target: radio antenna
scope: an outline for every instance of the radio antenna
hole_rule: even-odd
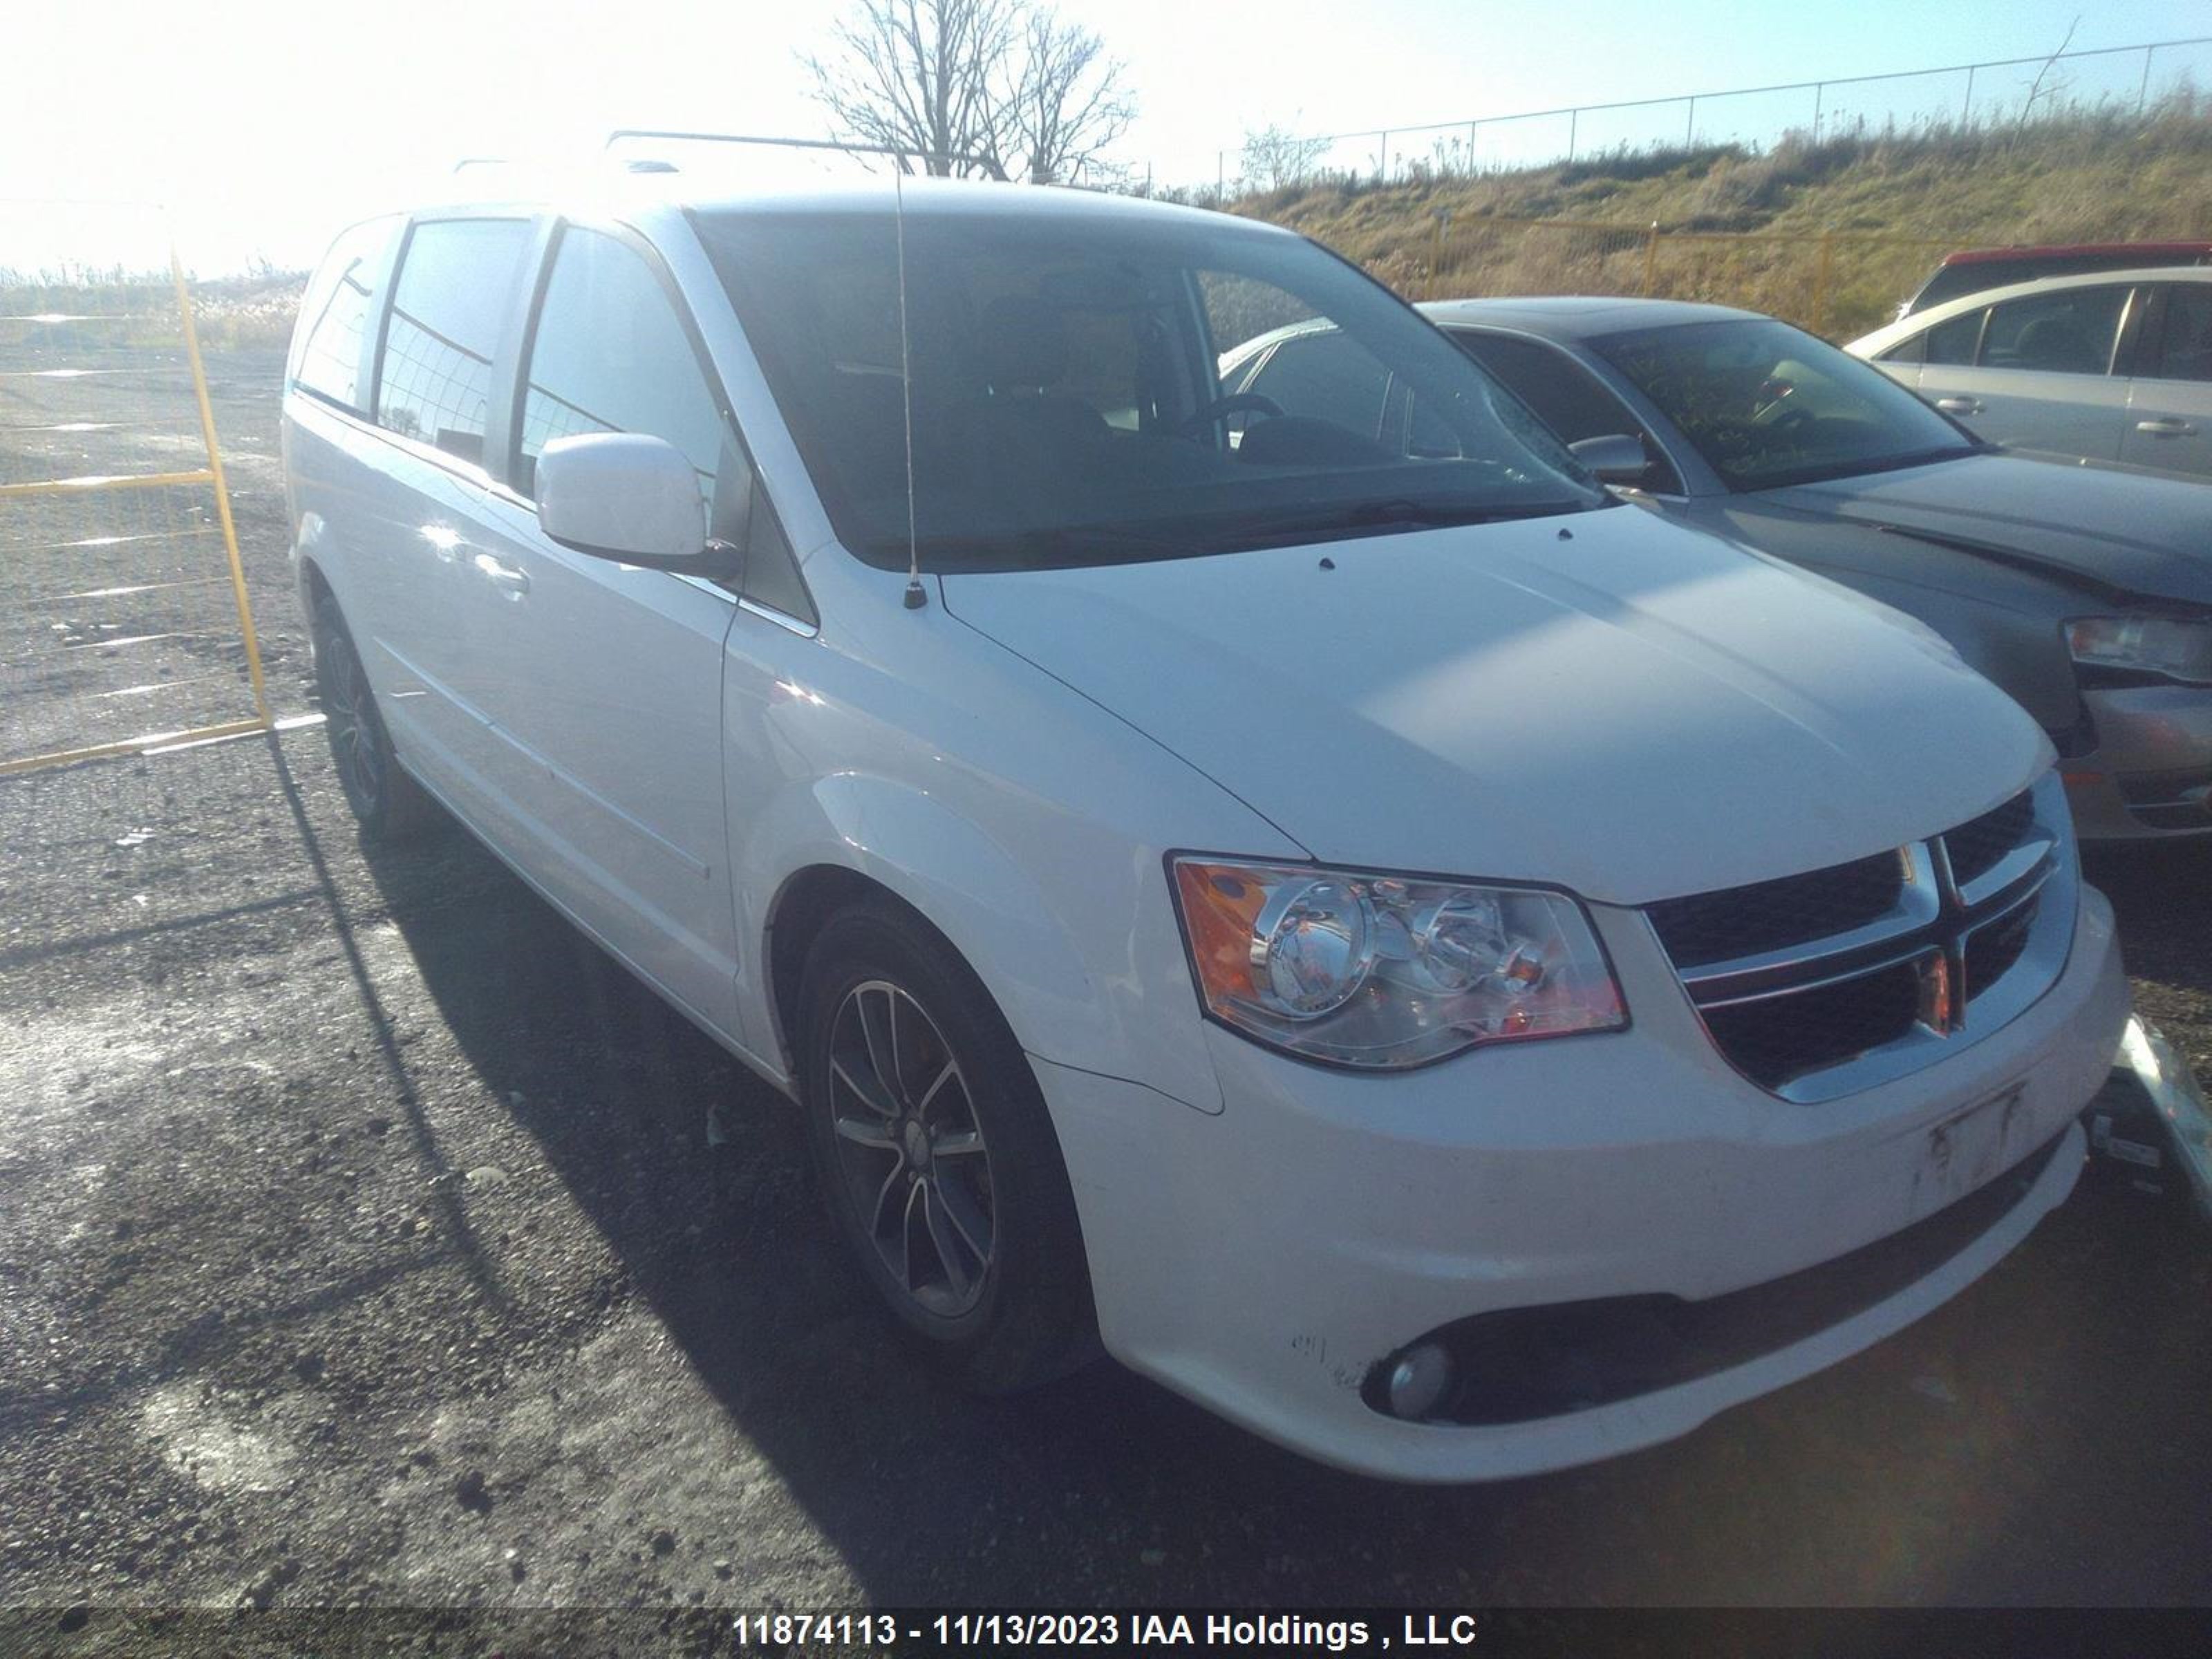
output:
[[[907,272],[903,227],[902,178],[906,169],[905,158],[900,155],[894,162],[895,212],[902,387],[904,418],[905,456],[909,556],[908,583],[904,594],[904,606],[909,610],[923,608],[927,599],[920,575],[913,428],[912,376],[908,311]]]

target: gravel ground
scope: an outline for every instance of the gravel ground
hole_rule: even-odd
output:
[[[0,1600],[58,1627],[68,1607],[401,1605],[476,1608],[983,1603],[1463,1604],[2197,1603],[2212,1601],[2203,1497],[2212,1469],[2209,1250],[2185,1221],[2116,1188],[2086,1188],[1984,1281],[1894,1340],[1667,1446],[1586,1470],[1469,1490],[1405,1490],[1331,1473],[1273,1449],[1109,1364],[1032,1397],[985,1404],[949,1391],[896,1346],[832,1250],[792,1115],[458,833],[373,855],[359,845],[315,729],[0,781]],[[2118,902],[2142,1006],[2212,1071],[2212,854],[2099,860],[2091,872]],[[217,361],[215,380],[280,713],[305,708],[305,650],[283,578],[266,362]]]

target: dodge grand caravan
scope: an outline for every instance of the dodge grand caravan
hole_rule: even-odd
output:
[[[1413,1480],[1491,1478],[1572,1464],[1661,1440],[1876,1341],[1974,1280],[2068,1195],[2083,1160],[2077,1114],[2102,1079],[2127,1011],[2108,906],[2084,884],[2044,735],[1930,634],[1841,590],[1613,502],[1524,409],[1423,319],[1350,266],[1292,234],[1226,216],[1047,189],[937,184],[714,196],[666,173],[609,183],[572,203],[487,201],[368,221],[344,232],[311,286],[289,364],[284,441],[295,559],[338,774],[367,837],[402,835],[441,803],[568,916],[803,1111],[835,1231],[896,1322],[980,1389],[1022,1388],[1105,1352],[1258,1432],[1335,1465]],[[1227,395],[1218,366],[1245,340],[1310,319],[1378,397],[1348,418],[1325,380]]]

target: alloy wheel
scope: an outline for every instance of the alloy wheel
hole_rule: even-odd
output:
[[[981,1300],[994,1258],[997,1231],[989,1156],[966,1079],[934,1021],[909,994],[887,981],[870,980],[852,988],[840,1005],[831,1025],[828,1093],[840,1173],[861,1226],[885,1272],[917,1305],[938,1317],[956,1318],[972,1311]]]
[[[363,817],[372,816],[382,799],[385,784],[382,732],[366,676],[354,647],[343,635],[332,632],[323,641],[327,670],[323,689],[326,732],[343,789],[355,810]]]

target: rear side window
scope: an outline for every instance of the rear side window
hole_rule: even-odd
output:
[[[402,435],[422,440],[471,463],[482,465],[488,423],[493,357],[509,312],[531,232],[526,222],[517,220],[454,220],[420,223],[409,237],[396,284],[381,356],[375,415],[377,424]]]
[[[2158,353],[2145,373],[2153,379],[2212,382],[2212,284],[2173,284],[2166,289],[2166,301]]]
[[[376,283],[398,220],[385,219],[355,227],[338,238],[301,301],[300,347],[293,379],[295,385],[325,400],[357,413],[366,411],[362,371],[365,337],[374,311]]]
[[[2109,369],[2115,339],[2130,289],[2119,287],[2067,289],[2009,301],[1992,307],[1982,337],[1980,367],[2084,374],[2105,374]]]

